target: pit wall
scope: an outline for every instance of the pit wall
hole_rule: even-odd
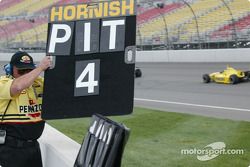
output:
[[[39,139],[39,143],[40,143],[42,157],[43,163],[43,167],[73,167],[78,153],[81,145],[52,127],[50,125],[46,124],[42,135]]]

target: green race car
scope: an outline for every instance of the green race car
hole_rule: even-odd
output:
[[[202,76],[204,84],[205,83],[214,82],[218,83],[231,84],[236,84],[240,82],[247,81],[250,79],[250,71],[247,71],[237,70],[229,66],[226,66],[228,67],[224,70],[220,72],[216,72],[209,74],[205,74]]]

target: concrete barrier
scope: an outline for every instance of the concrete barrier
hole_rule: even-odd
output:
[[[11,53],[0,53],[0,61],[10,61],[11,57],[14,53],[15,52]],[[35,62],[36,60],[36,62],[41,60],[45,55],[45,53],[29,53],[33,58]]]
[[[42,135],[39,140],[40,145],[42,153],[43,165],[43,167],[73,167],[75,161],[79,150],[81,145],[76,142],[63,134],[49,125],[47,124],[46,123],[44,131]]]
[[[149,51],[137,51],[136,60],[138,62],[250,62],[250,48],[246,48],[242,49],[213,49],[191,50],[171,50]],[[0,61],[9,61],[11,56],[14,53],[0,53]],[[35,61],[40,61],[45,55],[45,53],[30,53],[33,57]]]
[[[136,62],[250,62],[250,48],[245,48],[247,49],[224,49],[194,50],[174,50],[154,51],[138,51],[136,57]]]

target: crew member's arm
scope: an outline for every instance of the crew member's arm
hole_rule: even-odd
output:
[[[46,56],[46,57],[42,59],[38,67],[33,70],[30,72],[17,78],[13,80],[10,90],[10,93],[12,97],[19,94],[25,89],[31,86],[37,77],[44,71],[51,66],[51,61],[49,56]]]

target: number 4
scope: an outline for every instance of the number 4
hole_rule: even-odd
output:
[[[78,88],[87,87],[88,89],[88,93],[94,93],[94,87],[98,86],[98,81],[95,81],[95,63],[89,63],[80,75],[78,79],[76,81],[76,88]],[[88,79],[87,81],[83,81],[84,79],[88,74]]]

